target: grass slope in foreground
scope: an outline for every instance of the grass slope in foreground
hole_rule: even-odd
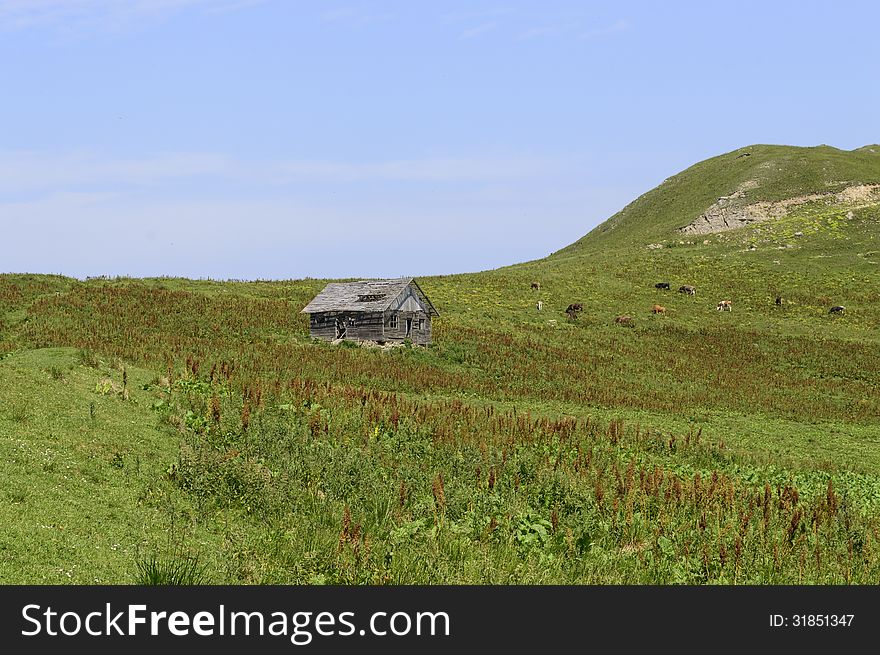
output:
[[[141,483],[174,499],[157,505],[131,495],[122,505],[131,517],[147,506],[144,523],[82,522],[79,531],[122,529],[131,547],[114,561],[117,582],[136,572],[135,543],[155,525],[182,525],[175,512],[187,515],[186,530],[173,546],[148,537],[140,556],[179,557],[199,554],[207,580],[220,582],[393,583],[604,583],[872,583],[877,580],[880,488],[880,359],[878,353],[878,204],[867,198],[835,195],[880,181],[879,147],[854,151],[755,146],[700,163],[645,195],[584,239],[546,259],[483,273],[419,279],[441,312],[432,348],[383,351],[312,343],[298,310],[325,284],[321,281],[232,283],[179,280],[75,280],[13,276],[0,277],[0,341],[17,353],[0,362],[0,382],[20,373],[30,349],[74,347],[144,372],[137,405],[115,395],[100,398],[146,433],[129,446],[157,455],[164,464],[142,473]],[[678,231],[731,195],[742,207],[770,206],[776,217],[738,230],[695,235]],[[83,382],[63,406],[88,407],[103,373],[76,365]],[[55,480],[69,496],[92,508],[109,497],[68,480]],[[41,448],[40,436],[7,417],[3,439]],[[87,561],[71,551],[34,556],[47,569]],[[34,461],[16,468],[20,486],[47,487]],[[696,285],[697,297],[655,290],[657,281]],[[25,394],[25,404],[46,403],[52,389],[33,384]],[[33,572],[6,565],[4,581],[33,581]],[[17,530],[36,534],[33,517],[10,511]],[[75,452],[85,437],[66,427],[64,452]],[[586,308],[577,321],[569,321],[562,311],[572,301]],[[631,329],[613,324],[620,313],[634,317]],[[733,312],[714,311],[719,299],[732,299]],[[828,315],[832,303],[848,307],[843,316]],[[666,315],[651,315],[653,303],[666,305]],[[21,557],[14,543],[4,557]]]

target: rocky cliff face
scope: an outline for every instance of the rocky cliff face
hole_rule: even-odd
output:
[[[751,181],[741,186],[733,195],[721,197],[701,215],[689,224],[679,229],[681,234],[708,234],[732,230],[758,223],[786,216],[793,208],[810,203],[823,203],[827,205],[840,205],[852,208],[861,207],[880,203],[880,184],[866,185],[853,185],[835,193],[812,194],[795,197],[775,202],[764,201],[748,204],[743,201],[746,192],[756,187],[758,182]]]

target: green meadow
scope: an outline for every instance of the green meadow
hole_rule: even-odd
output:
[[[5,483],[0,498],[0,581],[7,583],[475,584],[874,584],[880,574],[880,199],[880,145],[850,151],[758,145],[701,162],[639,198],[577,242],[545,258],[492,271],[417,278],[438,311],[432,346],[380,349],[312,341],[302,308],[328,281],[315,279],[255,282],[124,278],[77,280],[54,275],[0,275],[0,459]],[[678,231],[726,196],[745,206],[787,207],[777,216],[730,231],[696,234]],[[574,320],[564,312],[571,302],[584,306]],[[697,287],[694,297],[675,291],[685,283]],[[732,311],[715,311],[721,299],[732,300]]]

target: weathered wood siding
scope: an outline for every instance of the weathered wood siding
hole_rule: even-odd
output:
[[[385,313],[385,334],[387,340],[402,341],[408,338],[415,344],[426,345],[432,342],[431,316],[409,284],[393,303]],[[392,318],[397,315],[397,329],[391,328]],[[407,335],[407,320],[412,320],[410,334]]]
[[[327,312],[310,314],[310,337],[331,340],[335,338],[335,313]]]
[[[355,317],[356,326],[354,328],[354,333],[346,337],[360,340],[383,341],[383,316],[382,312],[364,312]]]
[[[310,335],[314,338],[333,340],[337,338],[336,320],[345,323],[345,338],[353,340],[370,340],[379,341],[383,340],[383,314],[379,312],[323,312],[310,315]]]
[[[422,311],[409,312],[389,311],[384,313],[348,312],[323,312],[310,315],[310,335],[314,338],[333,340],[337,339],[336,324],[337,319],[345,323],[346,331],[345,338],[350,340],[393,341],[403,341],[408,338],[415,344],[426,345],[432,343],[432,329],[431,316]],[[410,333],[407,338],[407,320],[412,321]],[[392,327],[393,316],[397,316],[397,328]]]
[[[432,339],[431,318],[425,311],[408,312],[404,311],[386,311],[385,316],[385,341],[403,341],[408,338],[415,344],[425,345],[430,344]],[[412,321],[410,333],[407,337],[407,319]],[[392,327],[395,316],[397,320],[397,327]],[[421,329],[418,327],[421,319]]]

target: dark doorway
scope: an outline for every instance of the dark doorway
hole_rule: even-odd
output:
[[[346,335],[346,328],[345,323],[337,318],[335,322],[336,339],[344,339]]]
[[[414,319],[408,318],[406,319],[405,320],[405,324],[406,330],[405,334],[406,338],[411,336],[413,320]]]

